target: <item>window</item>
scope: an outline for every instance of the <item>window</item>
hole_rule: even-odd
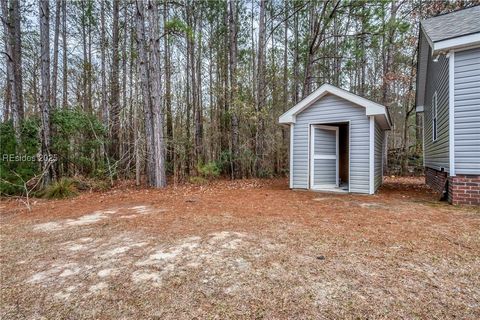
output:
[[[432,104],[431,108],[432,116],[432,141],[436,141],[437,139],[437,93],[436,90],[432,98]]]

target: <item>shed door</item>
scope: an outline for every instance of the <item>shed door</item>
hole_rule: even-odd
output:
[[[312,125],[310,135],[311,135],[310,152],[310,187],[313,189],[320,189],[338,187],[338,127],[318,125]]]

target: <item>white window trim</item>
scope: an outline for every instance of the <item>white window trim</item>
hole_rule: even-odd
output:
[[[433,142],[437,141],[438,137],[438,95],[436,90],[433,95],[432,98],[431,112],[432,116],[432,142]]]

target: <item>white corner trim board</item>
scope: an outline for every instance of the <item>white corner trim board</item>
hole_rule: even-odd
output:
[[[293,188],[293,172],[294,164],[293,160],[294,140],[294,123],[290,124],[290,146],[289,165],[289,184],[290,188]]]
[[[448,109],[449,113],[449,172],[450,176],[455,176],[455,114],[455,53],[452,49],[447,56],[449,59],[449,105]]]
[[[352,93],[329,84],[324,84],[312,93],[302,100],[296,105],[280,116],[279,121],[282,124],[290,124],[296,122],[296,115],[310,106],[319,99],[329,93],[344,99],[365,108],[367,116],[378,115],[385,117],[386,126],[390,129],[391,124],[385,107],[372,101]]]
[[[375,177],[374,164],[375,152],[374,154],[375,148],[375,120],[374,116],[370,116],[369,118],[370,122],[369,147],[369,192],[370,194],[374,194],[375,190],[374,189],[374,183]]]

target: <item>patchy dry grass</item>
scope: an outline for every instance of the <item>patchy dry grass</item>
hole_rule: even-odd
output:
[[[480,213],[478,208],[456,207],[437,202],[419,179],[389,179],[377,196],[337,195],[288,190],[284,180],[219,182],[204,186],[183,186],[162,191],[124,188],[105,193],[82,194],[76,199],[51,201],[39,200],[28,213],[14,202],[1,202],[1,319],[44,318],[147,318],[170,319],[213,318],[447,318],[480,319]]]

